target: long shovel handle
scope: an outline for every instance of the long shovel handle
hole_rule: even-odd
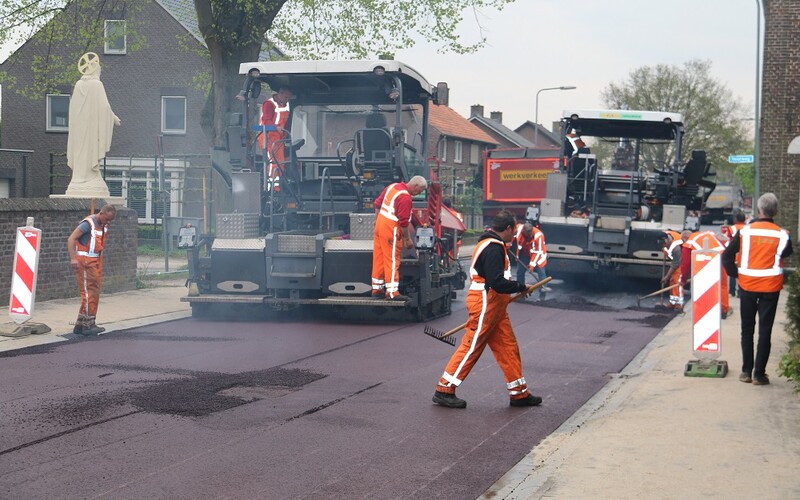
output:
[[[644,296],[638,298],[637,301],[654,296],[659,294],[670,290],[679,286],[684,286],[684,284],[680,283],[676,283],[678,284],[671,285],[663,288]],[[685,283],[688,283],[692,280],[690,279]]]
[[[510,302],[514,302],[519,300],[529,295],[533,291],[543,286],[547,283],[552,280],[552,277],[547,277],[533,285],[530,291],[521,292],[515,295],[511,298]],[[447,337],[459,332],[463,329],[468,325],[468,321],[461,325],[446,332],[440,337],[442,338]]]

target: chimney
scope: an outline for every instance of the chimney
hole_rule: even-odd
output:
[[[479,104],[475,104],[477,105],[472,105],[470,111],[470,116],[476,116],[483,117],[484,113],[484,106]]]
[[[502,123],[502,112],[496,111],[492,111],[490,114],[490,118],[493,120],[499,122],[497,123]]]

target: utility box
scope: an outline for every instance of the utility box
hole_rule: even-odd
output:
[[[350,213],[350,238],[353,240],[372,240],[374,236],[374,231],[376,216],[374,213]]]
[[[257,238],[259,235],[259,221],[260,217],[259,213],[232,213],[230,214],[217,214],[216,219],[216,237],[224,239],[238,239]]]
[[[233,211],[239,213],[261,213],[261,172],[255,172],[241,171],[241,172],[231,172],[231,180],[233,200]]]
[[[554,199],[546,198],[541,201],[541,216],[564,216],[564,202],[560,199]]]
[[[663,210],[662,223],[676,230],[683,229],[686,218],[686,207],[681,205],[664,205]]]

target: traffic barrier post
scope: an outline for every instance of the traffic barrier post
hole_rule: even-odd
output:
[[[28,217],[26,226],[17,228],[9,308],[9,315],[14,324],[12,329],[0,328],[0,335],[10,337],[21,337],[33,334],[41,334],[49,332],[50,328],[43,324],[30,321],[34,310],[38,265],[42,234],[40,229],[33,227],[34,222],[33,217]]]
[[[689,361],[685,366],[684,375],[688,376],[721,378],[726,376],[728,369],[727,362],[718,359],[721,354],[721,295],[722,291],[721,276],[721,251],[708,250],[708,244],[704,241],[704,249],[691,251],[691,287],[693,327],[692,336],[692,345],[693,353],[698,359]]]

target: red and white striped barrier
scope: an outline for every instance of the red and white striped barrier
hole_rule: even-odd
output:
[[[691,281],[692,287],[693,343],[693,350],[700,359],[715,359],[721,354],[721,283],[721,253],[713,250],[694,250],[692,254],[692,276]]]
[[[9,312],[11,319],[18,324],[24,323],[32,317],[35,301],[38,262],[41,239],[41,230],[33,227],[33,218],[29,217],[27,221],[27,226],[17,228],[17,234],[13,270]]]

